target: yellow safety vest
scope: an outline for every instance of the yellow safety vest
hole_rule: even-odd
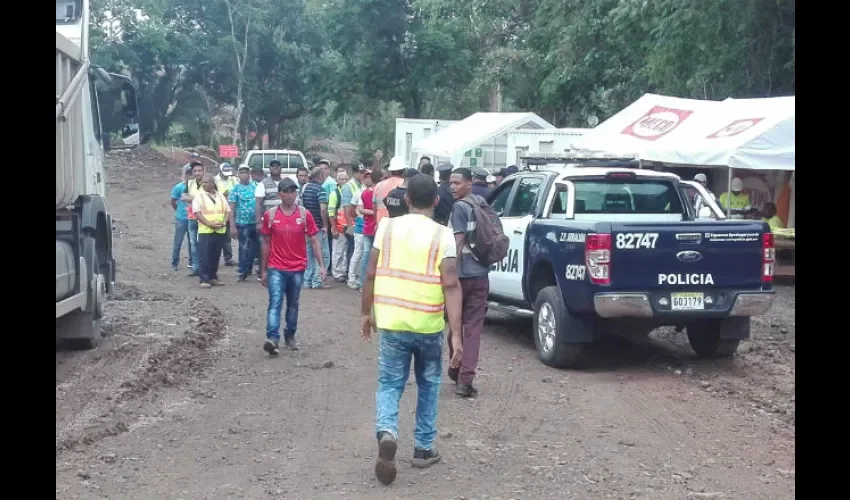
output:
[[[217,192],[214,195],[214,201],[207,192],[202,192],[197,196],[200,196],[201,212],[208,222],[225,222],[227,211],[227,202],[221,194]],[[214,229],[204,224],[198,220],[198,234],[210,234],[215,233],[222,234],[226,232],[226,227]]]
[[[221,175],[217,175],[214,179],[216,183],[216,187],[218,192],[222,193],[231,191],[236,184],[236,178],[232,175],[224,179]]]
[[[764,217],[762,220],[768,223],[769,227],[770,227],[771,231],[777,229],[783,229],[783,223],[781,219],[777,214],[769,219]]]
[[[193,198],[199,193],[203,191],[202,186],[196,179],[192,178],[187,181],[187,194]],[[197,219],[194,215],[191,202],[189,204],[187,209],[188,219]]]
[[[437,334],[442,332],[445,326],[444,313],[445,296],[442,287],[440,265],[442,261],[445,238],[453,237],[445,228],[418,214],[410,214],[397,218],[386,218],[387,222],[376,235],[381,244],[374,286],[374,312],[377,327],[384,330],[413,332],[423,334]],[[412,218],[398,224],[394,223],[407,218]],[[427,221],[416,221],[420,216]]]
[[[743,210],[750,204],[750,200],[747,194],[742,192],[736,195],[736,194],[730,192],[726,192],[720,195],[720,205],[725,211],[727,208],[735,210]],[[729,205],[731,200],[731,208]]]

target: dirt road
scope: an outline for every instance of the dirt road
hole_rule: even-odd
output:
[[[235,283],[234,268],[224,268],[225,287],[204,291],[182,271],[172,275],[169,264],[172,213],[166,199],[177,178],[179,167],[152,153],[141,152],[109,160],[110,206],[116,217],[120,285],[114,300],[107,305],[106,340],[97,350],[83,353],[56,352],[56,499],[335,499],[625,499],[678,500],[687,498],[792,499],[795,495],[794,288],[784,287],[773,313],[755,323],[753,341],[745,343],[737,359],[723,362],[695,362],[684,340],[662,331],[644,345],[634,346],[615,341],[599,347],[599,368],[583,372],[550,370],[535,359],[527,322],[492,316],[483,341],[478,400],[457,400],[446,383],[441,400],[439,442],[444,461],[424,472],[401,466],[396,484],[382,488],[373,477],[376,349],[358,338],[359,294],[341,287],[303,292],[299,330],[302,349],[270,360],[261,349],[267,294],[257,282]],[[410,383],[402,405],[400,456],[411,455],[415,384]]]

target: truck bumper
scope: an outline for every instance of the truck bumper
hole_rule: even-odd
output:
[[[603,318],[654,318],[673,321],[678,318],[697,319],[758,316],[768,311],[771,307],[775,297],[775,291],[764,291],[750,292],[722,290],[708,290],[703,292],[705,296],[705,308],[696,310],[671,310],[670,305],[670,292],[594,293],[594,307],[597,315]]]

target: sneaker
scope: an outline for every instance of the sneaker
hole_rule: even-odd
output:
[[[448,376],[453,382],[457,383],[458,381],[459,373],[459,369],[457,368],[449,368],[448,371]]]
[[[323,290],[330,289],[333,287],[331,285],[324,283],[321,284],[317,286],[315,286],[311,287],[314,289],[319,289]]]
[[[397,440],[390,432],[383,431],[378,434],[378,456],[375,466],[375,474],[377,479],[384,485],[389,485],[395,480],[397,473],[395,458],[397,450]]]
[[[239,274],[237,278],[237,282],[244,282],[247,278],[247,274]]]
[[[221,282],[217,279],[212,279],[211,278],[210,283],[212,286],[224,286],[224,283]]]
[[[334,280],[339,283],[343,283],[346,282],[346,278],[344,277],[338,277],[334,278]]]
[[[478,390],[471,385],[473,384],[465,384],[457,383],[455,389],[455,394],[461,397],[466,398],[475,398],[478,394]]]
[[[231,259],[232,260],[228,260],[225,262],[225,266],[230,267],[236,266],[236,262],[235,261]]]
[[[269,339],[264,342],[263,348],[268,354],[272,356],[276,356],[280,354],[279,346],[277,341],[274,341]]]
[[[209,283],[205,282],[204,283],[200,283],[200,288],[204,289],[208,289],[212,287],[213,286]]]
[[[262,280],[262,277],[259,275],[256,276],[256,281],[259,282],[263,281]]]
[[[292,337],[285,337],[284,341],[285,345],[286,348],[292,351],[298,351],[299,349],[297,342],[294,336]]]
[[[411,462],[411,466],[419,468],[427,468],[439,462],[441,458],[436,446],[433,446],[427,450],[419,448],[415,448],[413,458]]]
[[[353,282],[348,282],[346,286],[350,289],[352,290],[356,290],[359,288],[357,284]]]

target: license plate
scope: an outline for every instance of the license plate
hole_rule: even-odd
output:
[[[686,293],[671,293],[671,310],[704,310],[704,294],[702,293],[684,292]]]

